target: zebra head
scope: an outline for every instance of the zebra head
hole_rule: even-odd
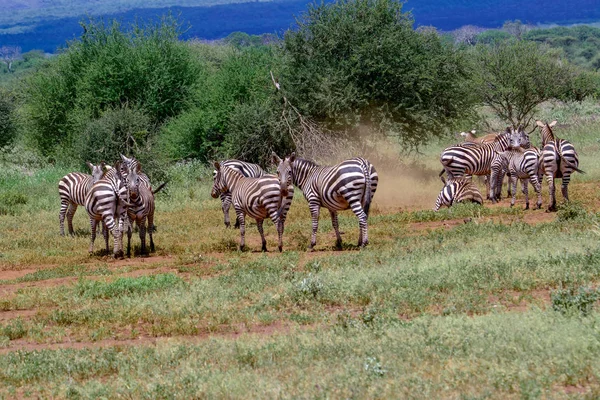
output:
[[[521,148],[525,149],[530,147],[531,145],[530,141],[529,136],[524,130],[523,126],[519,124],[519,126],[516,130],[512,127],[507,127],[506,131],[509,135],[509,142],[508,149],[516,149]]]
[[[295,151],[288,157],[283,160],[277,156],[274,151],[272,154],[272,159],[274,164],[277,165],[277,174],[280,186],[280,191],[283,197],[285,197],[288,195],[289,189],[287,189],[293,185],[292,170],[292,165],[296,158]]]
[[[127,171],[125,178],[125,183],[127,187],[130,198],[135,201],[139,195],[139,191],[140,181],[139,174],[141,171],[141,164],[136,163],[135,167],[131,167],[128,163],[124,163],[125,170]]]
[[[224,193],[227,191],[227,187],[224,181],[220,163],[218,162],[214,162],[215,169],[213,172],[213,185],[211,191],[211,197],[216,198],[222,193]]]
[[[555,120],[549,123],[543,123],[542,121],[538,120],[537,119],[536,124],[540,129],[540,133],[542,142],[542,146],[545,146],[548,142],[553,141],[555,141],[555,137],[552,131],[552,127],[556,126],[557,121]]]
[[[94,165],[89,162],[87,162],[88,167],[91,169],[92,180],[92,184],[103,178],[105,173],[105,168],[106,166],[104,161],[103,161],[98,165]]]

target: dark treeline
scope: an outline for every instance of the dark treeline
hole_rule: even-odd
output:
[[[529,124],[538,104],[549,99],[576,100],[598,95],[598,74],[569,63],[561,52],[518,36],[468,46],[430,29],[415,29],[411,15],[402,12],[402,4],[391,0],[343,0],[332,3],[311,6],[297,21],[297,26],[278,39],[236,34],[216,44],[180,40],[182,28],[176,18],[164,17],[160,22],[138,23],[128,26],[90,21],[82,23],[84,33],[60,54],[44,61],[0,93],[0,127],[4,132],[0,146],[13,143],[35,151],[48,162],[82,166],[87,161],[112,161],[119,152],[136,155],[151,174],[162,170],[165,164],[186,159],[210,160],[227,157],[236,157],[266,165],[272,150],[282,154],[301,149],[307,142],[339,137],[359,141],[366,132],[397,137],[403,149],[414,149],[459,127],[470,126],[478,119],[477,106],[488,105],[509,124]]]

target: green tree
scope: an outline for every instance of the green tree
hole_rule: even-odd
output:
[[[26,80],[25,89],[27,118],[31,141],[45,155],[62,154],[78,140],[83,119],[95,120],[103,116],[106,111],[126,107],[135,108],[147,116],[153,125],[158,125],[180,113],[187,108],[199,75],[198,65],[188,45],[178,40],[180,25],[171,17],[165,17],[157,24],[135,24],[124,30],[116,20],[109,24],[92,21],[82,24],[84,32],[80,39],[70,42],[66,50]]]
[[[12,92],[6,89],[0,88],[0,148],[11,143],[15,136],[17,131],[17,125],[15,115],[16,103],[16,99]]]
[[[283,44],[286,67],[282,74],[281,82],[284,93],[303,113],[333,129],[347,129],[365,123],[383,132],[398,136],[403,143],[411,148],[427,142],[432,137],[444,134],[453,124],[471,111],[473,103],[468,84],[469,70],[463,53],[440,39],[439,35],[432,30],[414,31],[411,15],[402,12],[402,4],[393,0],[339,0],[334,3],[309,4],[308,10],[297,22],[297,28],[286,32]]]
[[[556,52],[531,42],[512,40],[489,45],[477,45],[473,51],[475,92],[482,103],[492,108],[498,116],[516,126],[522,124],[526,126],[530,124],[535,114],[537,106],[550,99],[580,100],[595,90],[594,80],[564,60],[557,56]]]

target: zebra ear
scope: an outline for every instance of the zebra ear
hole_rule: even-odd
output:
[[[87,166],[92,170],[93,170],[94,166],[92,163],[88,162],[86,162]]]
[[[544,125],[540,120],[536,120],[536,125],[543,128],[544,126]]]
[[[219,172],[221,167],[219,162],[215,161],[214,164],[215,169]]]
[[[507,133],[511,133],[511,126],[507,126],[505,132]]]
[[[135,171],[138,175],[141,171],[141,165],[139,162],[136,167]]]
[[[273,164],[278,165],[283,161],[281,159],[273,150],[272,155],[272,160]]]
[[[293,162],[295,160],[296,156],[295,152],[292,152],[292,153],[289,158],[290,162]]]
[[[100,166],[102,170],[104,170],[106,166],[106,165],[105,161],[101,161]]]
[[[557,120],[555,120],[553,121],[547,125],[550,127],[554,127],[557,123]]]
[[[127,163],[130,162],[130,159],[129,159],[125,156],[122,154],[120,154],[120,156],[123,161],[123,162]]]

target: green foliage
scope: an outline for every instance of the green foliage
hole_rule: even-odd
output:
[[[511,39],[512,35],[504,31],[498,30],[487,30],[475,36],[475,42],[482,44],[489,44],[487,45],[494,44]]]
[[[13,191],[0,191],[0,215],[13,215],[17,212],[18,206],[26,204],[29,198],[25,194]]]
[[[107,283],[96,281],[79,281],[75,289],[79,296],[96,299],[101,298],[105,299],[122,296],[145,293],[158,290],[162,290],[182,285],[184,282],[178,276],[171,274],[160,274],[156,275],[144,276],[136,278],[120,278],[112,282]]]
[[[16,106],[16,99],[13,93],[6,89],[0,88],[0,148],[11,143],[16,135],[17,131],[17,124],[15,112]]]
[[[587,315],[591,312],[594,305],[600,298],[600,293],[597,289],[582,286],[576,289],[575,288],[559,289],[552,292],[551,296],[553,309],[560,312],[565,313],[572,310],[577,310],[584,315]]]
[[[571,201],[559,205],[556,217],[557,222],[576,221],[580,221],[584,222],[589,220],[590,215],[580,202]]]
[[[433,136],[443,135],[452,123],[468,114],[473,103],[467,80],[469,73],[464,55],[450,45],[446,45],[435,32],[428,30],[418,32],[412,29],[413,22],[409,14],[403,14],[401,3],[390,0],[342,0],[337,2],[310,5],[307,12],[298,22],[298,29],[286,31],[283,48],[286,59],[286,69],[281,80],[282,88],[290,100],[305,113],[335,129],[353,127],[360,123],[369,124],[377,129],[399,137],[403,144],[414,147],[427,142]]]
[[[72,139],[77,135],[83,119],[94,120],[100,118],[106,111],[127,107],[136,108],[143,112],[153,124],[159,124],[184,110],[197,81],[199,72],[189,47],[178,40],[180,29],[177,21],[170,17],[166,17],[157,25],[136,24],[124,31],[116,20],[109,25],[93,21],[82,23],[85,32],[80,39],[69,43],[68,49],[36,74],[26,80],[25,91],[27,103],[26,111],[30,142],[45,155],[60,154],[64,148],[72,145]]]
[[[515,40],[511,40],[488,45],[477,45],[473,50],[475,92],[482,103],[490,107],[499,117],[515,126],[522,124],[526,126],[530,124],[540,104],[551,99],[578,100],[595,90],[593,79],[557,56],[556,52],[531,42]]]

